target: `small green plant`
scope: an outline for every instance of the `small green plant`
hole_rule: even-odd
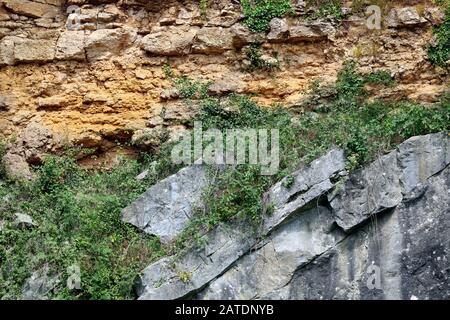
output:
[[[3,159],[6,153],[6,147],[4,142],[0,140],[0,179],[4,179],[6,176],[5,169],[3,161]]]
[[[293,12],[293,8],[290,0],[241,0],[241,4],[244,17],[244,23],[251,31],[256,32],[265,32],[269,30],[269,25],[270,21],[274,18],[278,18],[283,17]]]
[[[437,66],[445,67],[447,65],[450,58],[450,3],[447,1],[441,3],[446,5],[445,12],[445,18],[443,23],[432,30],[436,39],[435,44],[429,45],[428,50],[428,56],[431,63]]]
[[[342,10],[342,1],[338,0],[308,0],[307,3],[308,7],[312,7],[315,9],[313,14],[310,17],[310,19],[318,19],[320,18],[331,17],[339,21],[343,19],[345,16]]]
[[[263,56],[261,52],[261,46],[258,44],[250,44],[245,50],[246,57],[250,64],[244,67],[244,71],[251,72],[258,70],[271,71],[279,67],[279,61],[274,58],[267,59],[263,59]]]
[[[208,82],[197,80],[193,80],[186,76],[177,76],[169,64],[165,64],[163,67],[163,71],[165,75],[165,77],[171,81],[173,85],[177,90],[181,99],[205,99],[208,95],[208,89],[212,82]]]
[[[163,67],[163,71],[165,78],[170,80],[174,78],[175,76],[172,68],[170,64],[168,63],[169,62],[165,63]]]
[[[207,13],[207,11],[209,0],[199,0],[199,4],[200,10],[202,17],[206,17]]]
[[[184,283],[186,283],[190,282],[192,277],[191,273],[184,271],[180,271],[178,274],[179,279]]]
[[[364,12],[364,10],[367,6],[374,5],[380,7],[383,13],[383,14],[387,14],[391,8],[392,7],[392,3],[386,0],[369,0],[371,1],[363,0],[354,0],[351,5],[352,13],[353,14],[359,14]]]
[[[286,177],[283,183],[283,186],[288,189],[292,187],[294,184],[295,180],[294,176],[290,175]]]
[[[195,81],[185,76],[181,76],[173,80],[174,85],[179,92],[180,98],[185,99],[205,99],[208,95],[208,89],[210,85],[210,82]]]

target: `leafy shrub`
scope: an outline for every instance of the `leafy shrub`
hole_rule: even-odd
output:
[[[246,56],[250,63],[250,64],[243,69],[246,71],[251,72],[257,70],[271,71],[272,70],[279,67],[279,63],[278,60],[274,62],[267,61],[261,58],[263,56],[261,52],[260,45],[256,44],[251,44],[250,46],[246,48],[245,52]]]
[[[450,106],[448,97],[444,97],[442,102],[430,108],[408,102],[369,101],[365,86],[369,84],[383,86],[391,86],[395,84],[390,75],[384,71],[376,71],[369,74],[362,74],[356,71],[356,62],[348,61],[339,73],[336,83],[332,86],[323,88],[318,82],[314,83],[312,97],[326,89],[325,101],[321,110],[308,112],[297,118],[285,109],[275,108],[262,108],[247,97],[233,95],[224,100],[210,97],[201,102],[201,110],[198,120],[203,121],[203,129],[214,128],[223,129],[232,128],[268,128],[279,129],[280,137],[280,170],[276,176],[268,177],[260,176],[260,167],[256,165],[240,165],[221,172],[214,171],[218,184],[205,191],[204,200],[207,208],[199,210],[179,241],[178,248],[202,242],[201,235],[220,223],[237,217],[250,220],[257,224],[263,212],[262,195],[274,183],[292,172],[302,164],[306,164],[325,152],[333,145],[339,146],[346,151],[348,158],[348,169],[352,170],[372,160],[379,154],[387,151],[395,145],[411,136],[447,130],[450,124]],[[290,187],[292,179],[288,178],[284,187]]]
[[[433,31],[436,39],[436,43],[428,47],[428,53],[429,59],[431,63],[438,66],[445,67],[447,63],[450,58],[450,4],[448,1],[442,3],[446,5],[444,22],[439,26],[434,28]]]
[[[187,77],[183,76],[174,79],[174,84],[178,91],[181,98],[184,99],[192,99],[197,98],[201,99],[207,97],[207,91],[210,84],[209,82],[193,81]]]
[[[290,0],[241,0],[241,4],[243,13],[245,17],[244,22],[249,28],[252,32],[265,32],[269,30],[269,24],[272,19],[275,18],[283,17],[293,12],[292,4]]]
[[[145,156],[140,164],[133,160],[124,161],[116,168],[108,172],[98,172],[94,173],[82,170],[71,156],[45,158],[44,164],[36,172],[37,177],[33,182],[17,181],[0,184],[0,199],[7,196],[9,200],[1,206],[0,220],[11,221],[15,212],[28,213],[39,225],[32,229],[19,229],[8,223],[0,234],[0,296],[6,299],[20,298],[22,285],[34,270],[39,270],[43,265],[48,264],[52,273],[60,275],[60,283],[52,298],[71,299],[127,299],[134,298],[132,287],[137,274],[149,263],[164,254],[164,249],[157,238],[147,236],[139,232],[133,226],[121,222],[121,210],[146,190],[147,186],[176,170],[167,158],[171,154],[164,148],[161,155]],[[80,266],[81,274],[81,290],[69,290],[65,284],[69,275],[68,268],[74,264]],[[154,169],[147,180],[139,181],[135,178],[148,164],[156,162]]]
[[[200,10],[202,16],[205,17],[207,13],[208,4],[209,0],[199,0],[199,4]]]
[[[313,14],[308,18],[312,19],[316,19],[328,17],[331,17],[337,20],[342,20],[345,16],[342,10],[342,0],[308,0],[307,3],[308,7],[312,7],[315,9]]]

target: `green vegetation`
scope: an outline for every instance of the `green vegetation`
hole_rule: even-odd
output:
[[[174,79],[174,84],[177,89],[179,94],[182,99],[203,99],[207,97],[207,91],[210,83],[206,83],[199,81],[195,81],[188,78],[188,77],[183,76]]]
[[[283,17],[293,12],[292,4],[290,0],[241,0],[242,11],[245,17],[244,23],[248,26],[251,31],[256,32],[265,32],[269,30],[269,25],[270,21],[274,18],[278,18]]]
[[[429,46],[428,51],[428,55],[430,60],[433,64],[438,66],[445,67],[450,58],[450,2],[447,0],[442,0],[438,2],[438,3],[445,7],[445,17],[444,21],[441,25],[434,28],[433,31],[436,39],[436,43]]]
[[[52,298],[77,299],[114,299],[133,298],[132,285],[137,273],[152,261],[162,256],[203,241],[202,235],[218,224],[233,219],[248,219],[257,226],[263,213],[262,194],[274,183],[328,150],[333,144],[344,148],[349,156],[348,169],[353,170],[413,135],[449,130],[450,118],[450,95],[442,97],[442,101],[428,108],[411,102],[394,102],[369,99],[368,89],[395,85],[388,73],[380,71],[369,74],[358,73],[355,62],[348,62],[339,74],[335,84],[323,85],[315,80],[309,93],[311,98],[304,105],[305,113],[299,117],[278,106],[262,108],[248,97],[233,95],[224,98],[212,97],[207,94],[207,84],[187,78],[174,77],[170,69],[166,68],[184,98],[193,99],[200,104],[201,111],[196,120],[202,121],[203,129],[252,128],[280,129],[280,172],[275,176],[261,176],[259,165],[241,165],[221,171],[210,168],[210,173],[216,177],[217,184],[204,192],[205,208],[196,210],[195,218],[174,247],[164,248],[156,238],[144,235],[131,226],[120,221],[120,211],[151,185],[177,170],[171,163],[169,144],[152,154],[144,154],[137,160],[125,160],[116,168],[107,172],[88,172],[77,166],[72,153],[62,157],[48,156],[42,167],[35,169],[36,179],[30,182],[9,180],[0,175],[0,220],[7,222],[0,234],[0,298],[20,298],[22,285],[32,272],[47,264],[54,274],[59,274],[61,280]],[[68,290],[65,284],[69,275],[67,267],[80,265],[82,285],[81,290]],[[14,224],[14,215],[18,212],[29,214],[39,226],[32,228],[22,228]],[[144,169],[150,167],[150,175],[142,182],[134,178]],[[191,275],[187,272],[179,272],[180,280],[190,282]],[[289,188],[294,181],[292,177],[286,180],[285,187]]]
[[[171,172],[171,164],[162,150],[160,158],[146,156],[139,162],[132,160],[124,161],[112,171],[93,173],[81,169],[76,163],[73,156],[55,157],[48,157],[43,165],[36,172],[37,177],[33,182],[22,181],[0,180],[0,220],[7,222],[0,234],[0,297],[12,299],[20,297],[22,285],[31,272],[37,270],[48,264],[53,274],[58,274],[60,279],[55,298],[70,299],[126,299],[133,298],[132,285],[138,273],[145,265],[163,255],[164,251],[158,239],[141,234],[132,226],[122,223],[120,219],[120,211],[144,191],[147,187]],[[66,282],[69,275],[68,268],[73,265],[79,265],[81,272],[82,289],[72,291],[66,288]],[[30,215],[39,226],[32,228],[20,228],[14,224],[14,215],[17,211]],[[152,161],[156,161],[155,171],[144,181],[136,181],[135,176]]]
[[[308,18],[312,19],[316,19],[328,17],[331,17],[339,21],[343,19],[345,16],[342,10],[342,0],[308,0],[307,3],[308,7],[312,7],[316,9],[313,14]]]
[[[208,97],[208,89],[211,83],[198,80],[193,80],[185,76],[176,76],[173,71],[169,64],[165,64],[164,69],[165,77],[172,82],[173,86],[176,88],[181,99],[189,100],[194,99],[204,99]]]
[[[0,143],[0,179],[4,178],[5,176],[5,170],[4,165],[2,160],[6,152],[6,148],[4,143],[1,140]]]
[[[381,8],[382,12],[382,13],[387,15],[389,11],[392,7],[393,6],[392,2],[385,0],[372,0],[368,1],[364,0],[353,0],[352,3],[351,7],[352,11],[353,14],[364,13],[366,7],[370,6],[371,5],[375,5]]]
[[[271,71],[279,67],[279,61],[274,58],[273,62],[262,59],[263,56],[261,52],[261,46],[258,44],[251,44],[246,48],[245,53],[247,58],[250,63],[249,65],[244,67],[244,71],[252,72],[256,70]]]
[[[209,0],[199,0],[199,4],[200,10],[202,16],[205,17],[207,13],[207,11]]]
[[[201,101],[201,112],[197,120],[203,121],[203,129],[212,128],[224,129],[231,128],[274,128],[280,130],[280,170],[278,175],[271,177],[261,176],[259,165],[240,165],[222,172],[212,171],[218,183],[203,194],[207,209],[199,209],[195,217],[178,242],[178,248],[203,242],[202,235],[221,222],[236,218],[252,220],[257,226],[263,212],[262,194],[275,182],[288,175],[302,164],[308,163],[334,145],[344,148],[349,156],[348,169],[352,170],[372,160],[379,154],[389,150],[395,145],[412,136],[449,129],[450,119],[450,105],[447,98],[429,109],[411,102],[369,101],[366,86],[391,86],[396,85],[387,72],[379,71],[368,74],[361,74],[356,71],[356,63],[351,61],[346,63],[335,84],[331,86],[322,86],[316,82],[310,94],[313,104],[305,103],[305,108],[314,109],[297,118],[284,109],[276,106],[269,109],[263,109],[247,97],[231,96],[224,100],[209,97]],[[286,188],[293,182],[288,178]],[[321,96],[326,97],[318,106]]]

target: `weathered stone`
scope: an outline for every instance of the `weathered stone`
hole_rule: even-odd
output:
[[[43,268],[33,273],[30,278],[27,279],[22,289],[22,299],[27,300],[44,300],[48,299],[48,295],[56,286],[59,282],[59,278],[57,275],[51,276],[49,274],[49,268],[47,264]]]
[[[336,221],[343,229],[347,231],[366,220],[371,216],[386,209],[393,208],[399,205],[405,195],[409,197],[411,192],[418,191],[414,189],[431,176],[440,171],[450,163],[450,138],[444,134],[440,133],[411,138],[400,145],[397,150],[381,157],[366,168],[353,172],[340,190],[329,196],[330,203],[333,208]]]
[[[29,123],[22,133],[19,138],[21,142],[21,144],[29,149],[38,149],[44,147],[50,146],[50,141],[52,137],[52,131],[40,123],[34,121]]]
[[[0,43],[0,66],[7,65],[13,65],[15,61],[14,56],[14,42],[12,39],[4,38]]]
[[[135,40],[136,36],[136,31],[132,29],[127,29],[124,28],[120,29],[105,29],[97,30],[93,32],[89,35],[85,41],[85,46],[87,57],[89,61],[93,61],[107,59],[115,55],[118,55],[121,51],[125,49]]]
[[[275,18],[271,20],[270,25],[270,31],[267,37],[268,40],[274,42],[283,41],[287,39],[289,34],[289,26],[287,20],[288,19],[286,19]]]
[[[116,13],[104,12],[100,12],[99,14],[98,12],[97,18],[99,22],[103,22],[103,23],[107,22],[111,22],[115,20],[118,16],[118,14]]]
[[[170,88],[168,89],[164,89],[160,94],[160,98],[163,100],[171,100],[178,99],[180,96],[178,89],[174,88]]]
[[[24,158],[16,154],[11,153],[7,153],[3,158],[3,164],[4,164],[7,176],[12,178],[27,179],[32,179],[33,176],[31,172],[28,164]]]
[[[253,43],[257,43],[264,42],[264,41],[266,37],[264,33],[256,33],[252,32],[245,26],[239,23],[234,25],[230,28],[230,30],[232,34],[232,38],[233,46],[237,48],[241,48],[248,44]]]
[[[294,0],[293,3],[294,12],[299,15],[303,14],[305,12],[307,5],[306,1],[302,0]]]
[[[150,34],[144,37],[141,42],[142,48],[150,54],[168,56],[174,56],[185,55],[190,53],[193,42],[198,30],[196,27],[186,28],[172,27],[159,32]]]
[[[426,20],[427,20],[434,25],[440,25],[444,20],[445,19],[445,15],[443,11],[438,8],[427,8],[424,13],[424,16]]]
[[[314,22],[310,23],[306,23],[292,26],[289,29],[289,36],[288,40],[291,42],[308,41],[320,41],[328,39],[333,39],[333,35],[337,32],[331,23],[321,22]]]
[[[330,196],[330,201],[336,220],[337,224],[347,231],[364,221],[369,217],[388,208],[392,208],[398,205],[401,201],[403,197],[400,182],[400,170],[397,165],[397,154],[394,152],[382,157],[366,168],[358,170],[350,175],[342,189],[338,190],[335,196]]]
[[[304,212],[298,213],[274,232],[262,247],[246,255],[239,260],[224,274],[209,284],[207,288],[200,293],[198,298],[207,300],[214,299],[226,300],[231,299],[256,299],[264,297],[272,292],[284,287],[290,282],[295,271],[308,263],[322,253],[330,249],[344,237],[343,232],[333,227],[334,221],[330,212],[327,208],[319,206]]]
[[[224,52],[224,51],[232,49],[233,45],[233,41],[232,34],[229,28],[215,27],[207,27],[199,30],[194,40],[193,46],[192,48],[194,53],[213,54],[219,54]]]
[[[11,108],[13,104],[13,99],[11,96],[5,95],[0,95],[0,112],[5,111],[9,111]]]
[[[137,290],[140,300],[171,299],[182,298],[197,291],[221,274],[250,249],[255,243],[255,239],[248,224],[236,221],[230,225],[221,225],[205,236],[205,240],[206,246],[192,249],[180,257],[169,257],[158,261],[145,269],[139,279]]]
[[[44,98],[40,98],[38,101],[38,105],[37,110],[56,110],[61,108],[67,105],[68,103],[68,97],[64,96],[63,97],[57,96],[51,96],[53,97]]]
[[[58,16],[60,13],[60,8],[56,6],[43,3],[36,2],[24,0],[4,0],[3,2],[6,7],[17,14],[24,15],[29,17],[38,18],[44,17],[51,18]]]
[[[170,257],[159,261],[151,265],[143,271],[138,288],[139,299],[174,299],[184,297],[197,291],[222,273],[258,243],[258,237],[251,232],[252,228],[250,223],[234,221],[229,225],[224,225],[215,229],[203,237],[208,245],[204,248],[195,248],[180,257]],[[289,202],[289,198],[279,184],[269,192],[268,198],[272,201],[270,206],[275,205],[275,212],[270,216],[266,217],[263,225],[258,234],[263,237],[268,234],[293,214],[300,211],[305,204],[320,196],[334,186],[329,179],[339,173],[345,166],[342,150],[332,150],[326,155],[320,158],[296,174],[298,182],[291,191],[304,201]],[[303,182],[308,183],[305,191],[302,187]],[[294,208],[295,204],[299,205]]]
[[[302,208],[313,200],[325,194],[334,187],[333,180],[340,176],[345,171],[345,162],[344,151],[337,149],[333,149],[323,156],[315,160],[308,166],[295,172],[274,185],[267,193],[265,201],[269,207],[273,207],[274,212],[268,216],[264,218],[264,230],[271,230],[280,224],[287,218],[298,210]],[[293,179],[292,185],[286,186],[287,179]]]
[[[412,137],[400,145],[397,152],[398,164],[402,172],[400,179],[402,184],[402,189],[404,194],[408,194],[417,186],[425,182],[430,177],[439,172],[450,163],[450,137],[443,133]]]
[[[85,36],[84,31],[66,31],[60,35],[56,47],[56,58],[60,60],[77,60],[82,61],[86,59],[85,48]]]
[[[279,64],[279,60],[276,58],[267,54],[262,54],[259,59],[267,66],[277,66]]]
[[[37,40],[25,39],[20,41],[15,42],[14,49],[14,57],[17,62],[29,63],[38,62],[48,62],[54,60],[55,56],[55,41],[51,40]]]
[[[110,105],[113,103],[111,99],[111,96],[107,94],[94,92],[88,92],[83,98],[83,102],[84,104],[101,103],[105,103]]]
[[[417,8],[411,7],[404,7],[406,8],[401,8],[397,10],[397,16],[400,23],[404,25],[413,25],[422,23],[427,22],[422,18],[421,18],[416,9]]]
[[[203,189],[208,185],[205,166],[194,165],[181,170],[176,174],[165,179],[153,186],[130,206],[123,210],[123,221],[133,224],[147,233],[159,236],[163,242],[169,242],[176,238],[184,229],[192,216],[194,207],[200,204],[201,197]]]
[[[32,217],[26,214],[20,213],[15,213],[15,218],[14,223],[17,225],[24,227],[34,227],[38,225],[33,221]]]
[[[234,10],[224,9],[216,16],[215,16],[210,19],[208,17],[208,26],[217,26],[224,27],[228,28],[234,25],[240,20],[241,20],[241,13],[238,11]]]
[[[295,42],[300,41],[316,41],[324,38],[324,35],[316,30],[309,26],[303,25],[297,25],[299,26],[294,26],[289,29],[289,41]]]
[[[216,81],[211,85],[208,88],[208,93],[212,95],[217,95],[219,96],[231,93],[236,92],[240,89],[241,85],[242,85],[238,79],[233,79],[229,77],[226,77],[226,78]]]
[[[397,8],[391,9],[386,19],[386,23],[388,27],[402,27],[415,26],[427,22],[427,20],[421,17],[418,13],[415,7],[404,7],[402,8]]]
[[[450,166],[426,182],[426,192],[417,200],[404,202],[396,208],[381,216],[352,235],[308,265],[299,269],[289,286],[282,292],[277,293],[273,298],[296,299],[361,299],[365,300],[384,299],[400,299],[404,300],[417,299],[450,299],[450,284],[448,280],[450,240]]]
[[[136,180],[140,181],[144,180],[148,177],[149,173],[149,170],[144,170],[144,171],[137,176],[136,175]]]
[[[6,21],[10,20],[10,17],[4,8],[0,7],[0,21]]]

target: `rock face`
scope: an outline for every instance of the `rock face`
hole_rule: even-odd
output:
[[[152,34],[145,36],[142,40],[142,48],[150,54],[168,56],[174,56],[185,55],[189,53],[191,49],[194,38],[197,32],[197,28],[174,28],[162,31],[158,33]]]
[[[194,53],[215,54],[219,54],[224,52],[233,48],[233,39],[231,31],[227,28],[225,29],[221,27],[212,27],[210,28],[203,28],[199,30],[197,34],[192,48]]]
[[[421,24],[426,23],[426,19],[420,16],[415,7],[406,7],[402,8],[393,9],[390,11],[386,22],[389,27],[398,27],[413,26]]]
[[[85,35],[83,31],[69,31],[62,33],[57,43],[56,52],[56,58],[62,60],[78,60],[82,61],[86,59],[85,48]]]
[[[16,0],[5,0],[4,5],[9,9],[18,14],[30,17],[37,18],[41,18],[43,17],[48,18],[52,18],[58,15],[60,11],[59,7],[63,2],[58,0],[54,1],[38,1]],[[46,4],[52,2],[52,4]]]
[[[330,250],[326,252],[305,268],[298,270],[289,287],[284,290],[284,297],[288,299],[415,299],[449,299],[450,295],[449,269],[450,233],[450,169],[448,165],[443,171],[427,180],[424,191],[418,198],[405,201],[372,221]],[[373,286],[376,279],[371,279],[378,269],[380,273],[380,287]]]
[[[85,48],[87,57],[90,61],[103,60],[111,57],[120,53],[124,49],[128,47],[134,40],[136,36],[136,31],[132,30],[122,29],[104,29],[100,30],[96,30],[86,38]]]
[[[365,168],[351,174],[344,184],[337,182],[345,176],[345,159],[341,150],[332,150],[306,167],[292,174],[289,185],[283,180],[269,190],[265,198],[274,208],[273,214],[264,217],[261,227],[257,231],[243,221],[220,226],[204,236],[206,245],[193,248],[180,256],[165,258],[147,267],[140,278],[137,290],[140,299],[170,299],[185,298],[210,299],[448,299],[450,295],[449,269],[450,231],[450,185],[449,136],[443,133],[410,138],[394,151],[381,157]]]
[[[214,230],[205,236],[205,240],[208,244],[205,248],[200,247],[188,252],[181,257],[170,257],[159,261],[144,270],[138,289],[141,299],[172,299],[181,298],[194,293],[214,279],[235,263],[254,246],[258,245],[258,239],[252,230],[252,226],[244,222],[233,222],[231,226],[225,225]],[[276,209],[272,216],[266,220],[262,228],[257,233],[261,236],[266,236],[279,224],[299,210],[307,203],[332,188],[334,184],[326,184],[326,182],[344,169],[345,164],[342,150],[332,150],[326,155],[313,162],[310,166],[298,171],[294,175],[297,183],[290,187],[289,192],[280,185],[276,185],[269,193],[268,197],[273,199],[276,204]],[[299,200],[292,203],[288,194],[297,195]],[[189,281],[185,281],[184,275],[188,274]]]
[[[166,78],[165,67],[168,63],[176,75],[182,75],[211,84],[211,93],[218,95],[233,93],[251,95],[262,105],[281,104],[293,105],[302,99],[312,80],[320,78],[323,83],[334,82],[343,62],[349,59],[357,59],[363,72],[383,69],[394,75],[399,87],[383,89],[383,96],[400,96],[419,102],[434,102],[448,88],[448,74],[432,67],[427,58],[427,48],[433,37],[432,28],[443,21],[444,13],[440,7],[427,0],[418,0],[413,4],[393,3],[391,14],[383,16],[382,31],[368,32],[364,10],[350,16],[349,10],[350,2],[344,2],[343,10],[349,14],[339,25],[332,19],[313,19],[309,1],[292,1],[294,14],[270,20],[270,32],[254,33],[245,26],[239,0],[209,1],[206,14],[201,10],[198,0],[139,1],[61,0],[3,0],[0,4],[0,97],[13,92],[16,100],[14,107],[5,108],[0,106],[0,139],[5,140],[20,135],[30,123],[36,122],[51,129],[54,144],[64,141],[76,145],[87,144],[99,153],[113,153],[119,144],[112,141],[131,142],[134,135],[144,131],[152,135],[166,129],[172,137],[179,131],[188,128],[190,115],[198,113],[198,103],[185,106],[180,95],[165,95],[174,85]],[[278,67],[269,72],[249,71],[249,45],[260,45],[261,61]],[[131,131],[127,138],[123,138],[123,131]],[[137,144],[136,149],[147,148]]]
[[[205,167],[196,165],[181,170],[176,174],[165,179],[153,186],[130,206],[123,210],[123,221],[133,224],[147,233],[158,236],[164,242],[169,242],[179,235],[187,225],[193,213],[195,206],[200,204],[203,189],[207,187],[209,182]]]
[[[60,280],[58,275],[49,275],[49,268],[47,264],[43,268],[34,272],[33,273],[30,278],[27,279],[22,289],[22,299],[27,300],[46,300],[48,295],[50,291],[54,289]]]
[[[354,173],[345,183],[344,187],[328,198],[333,209],[337,224],[347,231],[367,219],[374,214],[399,205],[405,197],[410,198],[423,191],[423,184],[428,178],[441,171],[450,163],[450,146],[449,141],[444,134],[436,134],[423,137],[415,137],[408,140],[399,146],[397,150],[379,158],[376,162],[365,168]]]

